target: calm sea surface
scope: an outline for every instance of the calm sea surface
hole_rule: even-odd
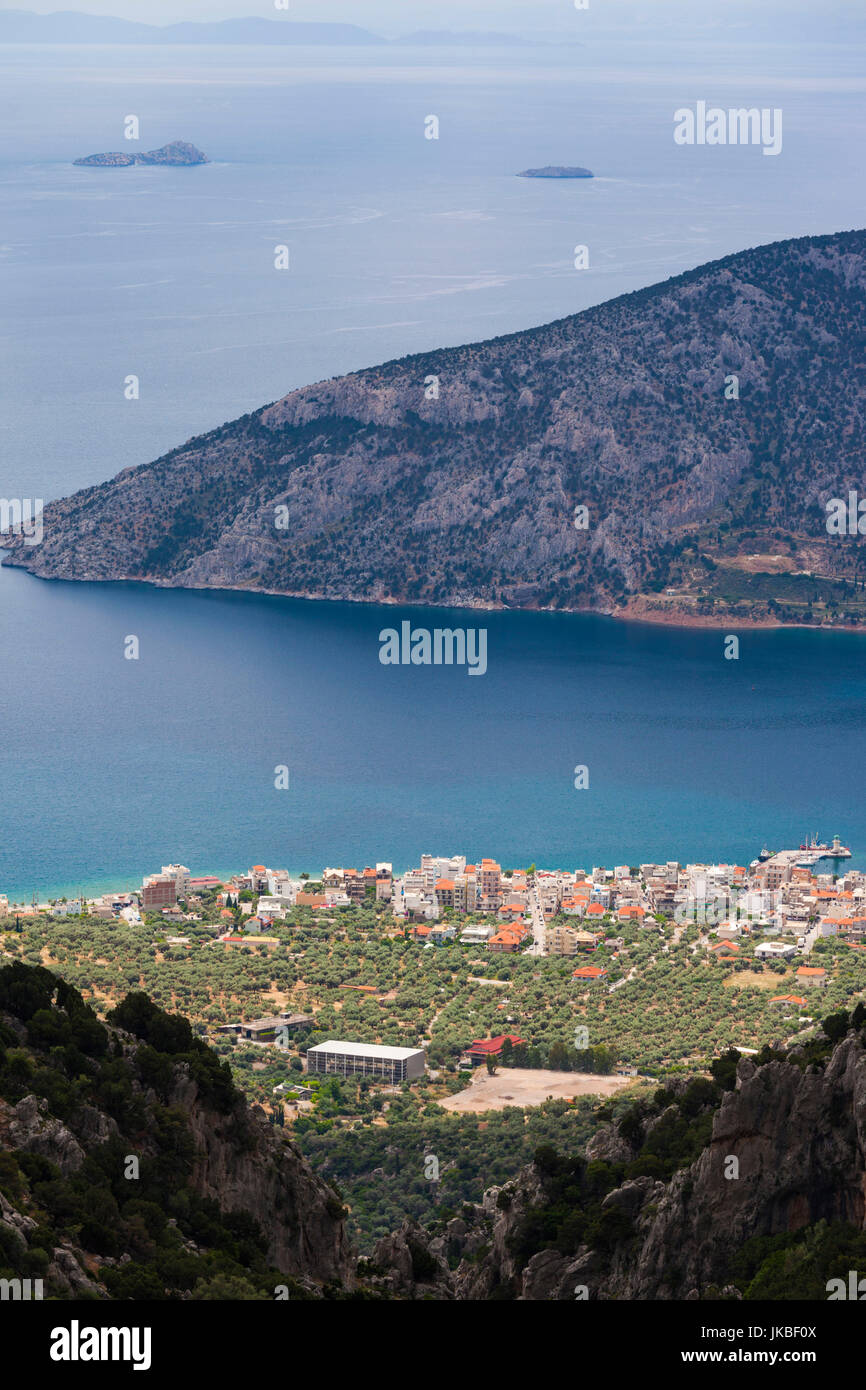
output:
[[[714,40],[709,47],[615,45],[460,54],[445,50],[0,49],[0,390],[0,495],[50,498],[106,478],[305,383],[401,355],[539,324],[733,251],[783,237],[865,225],[860,164],[865,137],[863,51],[820,46],[729,47]],[[381,667],[377,634],[403,612],[114,586],[45,584],[7,569],[0,573],[0,890],[16,895],[131,882],[172,858],[204,873],[266,862],[298,870],[387,858],[404,867],[424,850],[493,854],[508,862],[587,865],[659,857],[752,858],[760,850],[835,832],[866,857],[866,810],[861,790],[866,744],[866,638],[801,632],[744,635],[740,663],[723,661],[722,635],[635,627],[592,618],[504,614],[462,618],[489,631],[489,673]],[[784,153],[774,160],[753,149],[679,149],[671,138],[673,109],[699,101],[784,108]],[[201,146],[214,162],[198,169],[74,169],[70,160],[98,150],[153,147],[180,137]],[[593,182],[543,183],[515,179],[519,168],[577,162],[597,171]],[[141,119],[141,144],[130,147],[121,134],[128,113]],[[273,271],[273,247],[290,245],[292,271]],[[590,271],[572,269],[575,244],[590,246]],[[590,766],[590,790],[572,789],[575,764]],[[140,637],[141,660],[123,660],[125,635]],[[290,790],[273,789],[275,765],[290,767]],[[440,141],[424,140],[424,118],[439,115]],[[124,400],[126,375],[140,377],[141,400]],[[445,623],[446,614],[411,615],[417,624]]]

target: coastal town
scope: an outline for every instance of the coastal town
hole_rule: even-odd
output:
[[[172,864],[144,877],[140,888],[95,896],[15,903],[0,893],[0,917],[46,914],[58,918],[82,915],[138,923],[151,913],[176,923],[201,921],[202,896],[214,897],[226,929],[216,938],[227,942],[263,934],[301,908],[328,916],[352,906],[377,904],[395,929],[402,929],[424,948],[456,943],[495,953],[570,956],[592,951],[602,942],[616,946],[616,926],[630,925],[658,933],[667,924],[701,926],[711,953],[731,957],[749,940],[763,958],[808,956],[817,940],[831,936],[858,946],[866,936],[866,872],[849,867],[842,873],[819,869],[819,862],[832,853],[835,867],[851,853],[836,840],[832,846],[804,843],[799,849],[763,854],[749,865],[669,862],[577,869],[504,868],[492,857],[470,862],[463,856],[422,855],[419,865],[396,875],[389,861],[362,869],[325,867],[318,880],[259,864],[227,878],[192,875],[186,865]],[[604,970],[584,965],[580,978],[603,978]]]
[[[634,1103],[650,1103],[680,1084],[701,1086],[743,1057],[761,1067],[792,1047],[808,1062],[821,1054],[823,1033],[866,999],[866,875],[843,844],[808,838],[797,848],[760,854],[749,863],[651,862],[573,869],[504,866],[494,858],[425,854],[408,870],[382,860],[363,867],[324,867],[316,876],[257,863],[238,873],[196,874],[183,863],[167,863],[126,890],[27,903],[0,897],[0,953],[4,964],[43,967],[69,981],[108,1020],[148,1005],[190,1028],[269,1124],[289,1133],[323,1177],[338,1182],[352,1211],[352,1229],[368,1251],[408,1213],[421,1220],[432,1207],[454,1213],[547,1143],[568,1147]],[[428,1158],[437,1160],[440,1180],[420,1176]]]
[[[613,995],[635,975],[639,943],[656,944],[664,954],[681,942],[709,964],[745,972],[744,983],[765,967],[786,977],[769,1002],[789,1018],[808,1022],[809,995],[826,987],[829,973],[815,945],[831,941],[858,952],[866,949],[866,872],[852,868],[834,872],[851,853],[836,839],[830,847],[812,838],[797,849],[771,854],[765,850],[750,865],[665,862],[577,870],[505,869],[493,858],[422,855],[418,865],[398,875],[387,861],[360,869],[325,867],[318,880],[259,864],[225,879],[212,875],[196,877],[182,864],[165,865],[133,891],[13,905],[0,894],[0,917],[19,926],[29,918],[125,922],[130,928],[152,927],[167,951],[192,949],[192,943],[231,948],[279,947],[290,931],[305,927],[307,941],[337,931],[344,916],[366,909],[378,932],[423,951],[449,946],[468,950],[483,981],[483,957],[568,958],[573,988]],[[427,1063],[423,1046],[393,1048],[379,1038],[321,1038],[315,1013],[290,1009],[254,1019],[222,1019],[211,1031],[213,1038],[287,1047],[301,1034],[306,1068],[397,1081],[417,1076]],[[453,1061],[459,1071],[504,1057],[518,1065],[526,1060],[528,1041],[517,1033],[489,1029],[489,1036],[466,1037]],[[628,1057],[615,1068],[622,1077],[638,1073]],[[586,1070],[595,1070],[598,1059],[582,1050]],[[293,1085],[288,1098],[295,1102],[309,1098]],[[825,872],[820,865],[829,849],[836,860]],[[374,993],[374,986],[348,983],[342,987]],[[605,1070],[615,1057],[613,1051],[602,1058]]]

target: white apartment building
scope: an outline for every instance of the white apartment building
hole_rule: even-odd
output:
[[[160,874],[151,878],[174,879],[177,886],[177,898],[188,896],[190,885],[190,870],[183,865],[173,864],[174,865],[163,866]]]
[[[755,957],[759,959],[778,958],[790,960],[797,954],[797,948],[793,945],[776,941],[761,942],[755,949]]]
[[[775,905],[776,894],[772,891],[759,889],[749,889],[737,895],[736,900],[736,906],[742,916],[751,917],[763,917],[772,911]]]
[[[266,876],[267,880],[267,895],[272,898],[278,898],[289,904],[294,902],[300,883],[293,881],[286,870],[267,870]]]
[[[448,857],[425,854],[421,858],[420,869],[411,872],[423,874],[425,887],[432,892],[436,881],[443,879],[453,879],[466,873],[466,856],[452,856]]]
[[[460,941],[467,944],[482,945],[495,933],[495,929],[491,925],[473,924],[464,929],[460,935]]]
[[[258,900],[257,909],[257,915],[261,917],[284,919],[291,905],[286,899],[275,896],[267,896],[261,895]]]
[[[401,908],[400,912],[395,906],[395,912],[400,916],[412,915],[430,921],[438,919],[440,910],[437,902],[425,893],[409,892],[404,892],[401,899]]]

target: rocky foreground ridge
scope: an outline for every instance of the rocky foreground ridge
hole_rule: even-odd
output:
[[[529,1166],[456,1216],[424,1229],[407,1221],[360,1261],[347,1244],[341,1198],[310,1167],[294,1143],[235,1091],[228,1066],[195,1035],[185,1019],[159,1010],[144,994],[130,993],[103,1024],[77,991],[43,968],[16,964],[0,969],[0,1279],[42,1279],[49,1298],[154,1300],[399,1299],[538,1301],[827,1298],[827,1281],[866,1268],[866,1005],[828,1017],[816,1035],[786,1051],[771,1045],[749,1060],[732,1051],[711,1062],[710,1075],[673,1078],[622,1113],[614,1100],[601,1109],[598,1128],[584,1152],[566,1155],[542,1146]]]
[[[46,1298],[206,1298],[272,1299],[281,1284],[293,1298],[347,1295],[354,1285],[354,1263],[345,1232],[343,1206],[335,1192],[316,1176],[295,1145],[234,1088],[228,1067],[194,1035],[185,1019],[161,1012],[144,994],[130,994],[105,1026],[75,990],[46,970],[16,964],[0,970],[0,1276],[43,1279]]]
[[[41,545],[6,536],[11,561],[43,577],[85,580],[135,579],[187,587],[229,587],[319,598],[616,611],[642,601],[673,611],[710,611],[740,586],[753,605],[820,600],[814,575],[852,584],[863,577],[863,538],[827,534],[825,503],[863,485],[862,442],[866,414],[863,339],[866,322],[866,231],[853,231],[774,244],[743,252],[552,324],[490,341],[413,356],[303,389],[104,483],[47,506]]]
[[[679,1080],[631,1109],[623,1120],[601,1127],[582,1155],[572,1159],[544,1149],[512,1182],[486,1192],[483,1202],[432,1234],[410,1224],[381,1241],[371,1262],[361,1261],[361,1272],[402,1298],[561,1300],[752,1299],[827,1298],[827,1279],[842,1278],[866,1262],[866,1008],[861,1004],[852,1016],[835,1015],[815,1041],[784,1054],[767,1048],[753,1061],[732,1053],[713,1064],[714,1079]]]

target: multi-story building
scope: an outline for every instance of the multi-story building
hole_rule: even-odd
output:
[[[268,871],[265,865],[253,865],[247,876],[251,891],[256,894],[263,893],[268,893]]]
[[[478,871],[478,879],[481,898],[497,907],[501,896],[501,866],[494,860],[487,858],[482,858]]]
[[[335,1040],[329,1040],[307,1049],[307,1070],[311,1073],[326,1073],[344,1075],[360,1075],[376,1077],[393,1084],[421,1076],[425,1073],[425,1054],[423,1049],[394,1047]]]
[[[460,935],[460,941],[465,944],[480,945],[485,944],[495,933],[495,929],[491,926],[483,924],[472,924],[463,929]]]
[[[289,902],[285,898],[261,895],[258,900],[257,913],[260,918],[284,918],[290,906]]]
[[[825,969],[817,967],[812,967],[800,966],[796,973],[798,984],[805,985],[815,988],[825,988],[827,980],[827,973]]]
[[[407,916],[414,920],[432,921],[438,918],[440,910],[435,898],[431,900],[426,894],[403,892],[401,903],[401,911],[398,915]]]
[[[677,891],[675,883],[665,880],[652,880],[647,885],[646,895],[651,911],[669,917],[673,917],[677,904]]]
[[[177,887],[177,898],[185,898],[190,890],[190,870],[185,866],[178,864],[162,866],[160,875],[152,875],[153,878],[159,877],[164,879],[171,878],[175,880]]]
[[[160,878],[154,876],[144,882],[141,895],[141,905],[143,910],[158,910],[164,907],[175,905],[177,899],[177,884],[175,878]]]
[[[365,895],[365,882],[364,873],[352,868],[344,870],[344,890],[352,903],[361,902]]]
[[[454,907],[454,881],[447,879],[439,879],[434,886],[434,891],[437,903],[441,909]]]
[[[267,896],[279,898],[289,903],[293,903],[298,885],[291,880],[286,870],[267,870]]]
[[[537,875],[535,882],[536,889],[545,917],[552,917],[558,912],[563,896],[562,886],[557,876],[553,875]],[[568,892],[572,891],[569,886]]]
[[[787,960],[793,959],[797,952],[796,946],[786,943],[773,941],[759,943],[756,947],[754,953],[756,959],[771,959],[775,958]]]
[[[454,878],[454,905],[457,910],[468,913],[475,912],[478,901],[478,882],[475,874],[468,872],[458,875]]]
[[[444,878],[453,878],[466,871],[466,861],[465,856],[433,856],[426,854],[421,856],[421,864],[419,872],[423,873],[428,887],[432,889],[437,879]]]
[[[560,909],[563,914],[574,917],[584,917],[588,904],[588,900],[582,897],[572,896],[563,899],[560,905]]]
[[[548,953],[554,955],[572,956],[582,949],[593,949],[597,943],[597,937],[592,933],[568,927],[559,926],[548,928],[546,935],[546,941]]]
[[[51,909],[51,916],[56,917],[78,915],[85,910],[85,905],[83,899],[75,899],[65,902],[56,902]]]
[[[789,860],[776,857],[762,864],[756,872],[756,878],[769,890],[777,889],[790,880],[794,865]]]

